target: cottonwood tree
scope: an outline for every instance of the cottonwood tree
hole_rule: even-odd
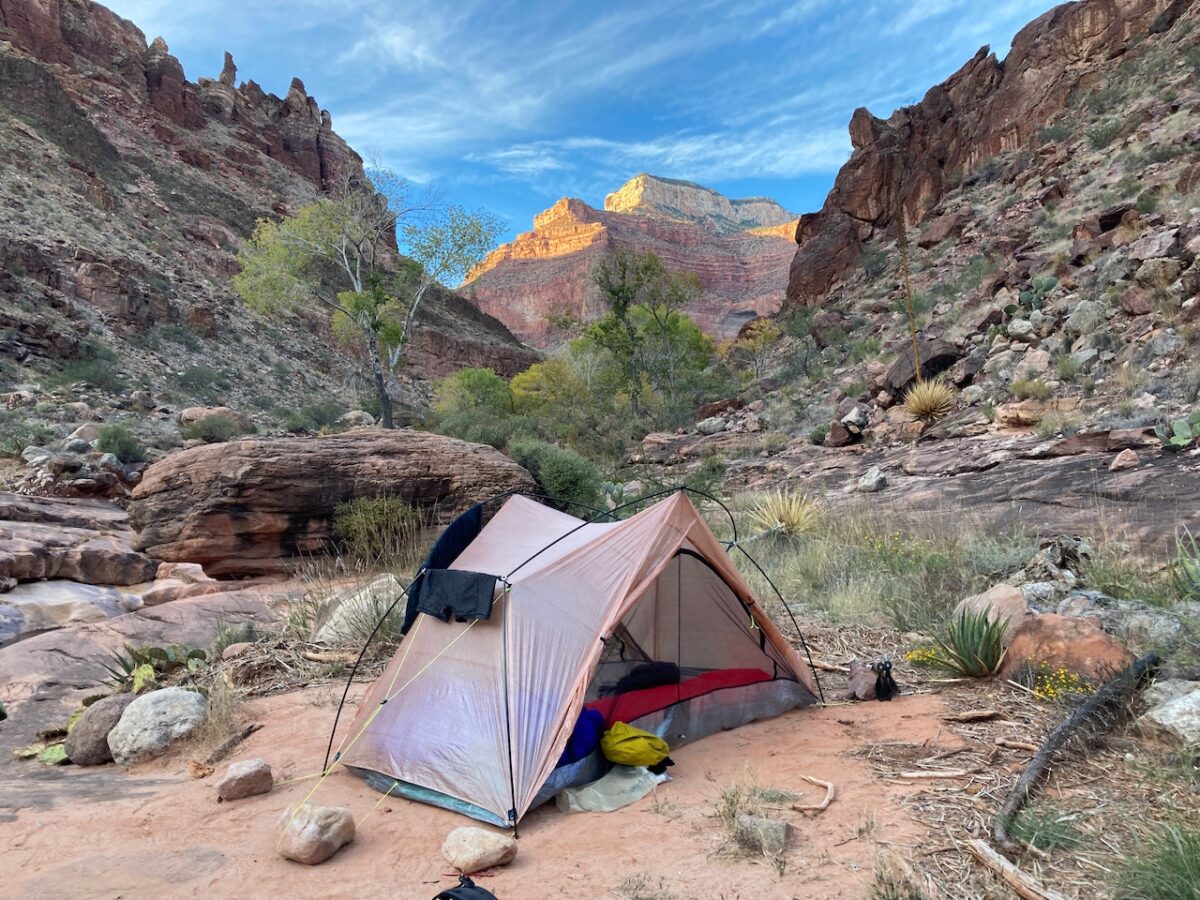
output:
[[[323,199],[301,207],[293,216],[280,220],[260,219],[238,258],[242,270],[234,279],[235,289],[249,308],[265,315],[290,315],[313,307],[329,311],[333,335],[341,343],[357,340],[365,345],[378,397],[383,427],[395,427],[387,380],[402,365],[424,301],[435,284],[459,281],[494,245],[500,229],[495,217],[445,203],[435,193],[422,193],[387,169],[372,169],[369,186],[348,184],[338,199]]]

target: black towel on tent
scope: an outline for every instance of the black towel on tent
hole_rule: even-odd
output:
[[[483,504],[476,504],[465,511],[449,524],[434,545],[422,566],[424,570],[446,569],[458,556],[478,535],[482,529],[483,519]],[[419,613],[417,599],[424,576],[422,572],[411,587],[401,630],[401,634],[407,634]]]
[[[497,578],[493,575],[454,569],[429,569],[414,588],[418,610],[449,623],[452,616],[460,621],[473,620],[487,620],[490,616]]]

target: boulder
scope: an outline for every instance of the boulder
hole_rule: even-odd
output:
[[[392,574],[388,573],[377,577],[365,586],[355,586],[335,590],[324,602],[315,620],[312,635],[314,642],[334,645],[362,641],[366,636],[363,630],[363,623],[377,621],[380,615],[403,594],[404,587]]]
[[[1153,308],[1151,296],[1145,289],[1131,285],[1122,294],[1119,300],[1120,308],[1130,316],[1141,316],[1150,313]]]
[[[824,445],[828,447],[840,447],[847,446],[854,442],[856,437],[848,428],[839,421],[833,420],[824,440]]]
[[[416,506],[433,507],[446,519],[473,503],[507,490],[537,490],[534,481],[524,469],[491,447],[412,430],[358,429],[330,436],[241,440],[233,443],[199,446],[170,455],[149,467],[133,493],[129,518],[138,532],[134,547],[162,560],[199,562],[211,576],[285,572],[296,556],[324,552],[330,545],[332,517],[337,504],[358,497],[397,495]]]
[[[112,761],[113,757],[107,740],[109,734],[119,721],[124,711],[136,698],[134,694],[122,693],[104,697],[90,705],[70,729],[65,742],[65,752],[72,763],[82,766],[99,765]]]
[[[952,367],[964,355],[957,346],[939,338],[919,341],[918,346],[923,377],[931,378]],[[902,397],[906,390],[915,380],[915,368],[910,346],[906,345],[904,350],[888,370],[882,388],[896,397]]]
[[[274,783],[271,767],[264,759],[256,758],[232,763],[218,785],[218,802],[237,800],[270,792]]]
[[[886,474],[877,466],[872,466],[858,479],[855,489],[860,492],[867,493],[872,493],[880,491],[889,484]]]
[[[349,427],[370,427],[375,425],[376,421],[372,415],[362,410],[352,410],[339,417],[338,422]]]
[[[1128,255],[1131,260],[1137,262],[1174,255],[1179,245],[1179,228],[1172,228],[1148,233],[1139,238],[1128,246]]]
[[[140,595],[143,604],[147,607],[157,606],[162,604],[192,597],[218,593],[226,589],[221,583],[214,580],[210,580],[206,582],[190,582],[175,578],[157,579],[152,586]]]
[[[334,855],[340,848],[354,839],[356,831],[354,819],[350,810],[340,807],[323,806],[307,803],[297,807],[289,807],[280,819],[282,831],[278,844],[278,852],[285,858],[308,865],[320,864]]]
[[[1170,258],[1148,259],[1140,265],[1134,277],[1139,284],[1149,288],[1166,288],[1179,277],[1182,271],[1182,264],[1178,259]]]
[[[1028,618],[1012,635],[999,675],[1003,678],[1013,677],[1023,666],[1061,668],[1080,676],[1096,680],[1104,680],[1128,664],[1129,653],[1119,641],[1106,633],[1090,619],[1065,617],[1050,612]]]
[[[1200,689],[1200,682],[1177,679],[1161,679],[1151,684],[1143,691],[1142,698],[1148,710],[1163,705]]]
[[[1065,322],[1065,329],[1068,334],[1079,337],[1088,334],[1095,330],[1105,319],[1104,307],[1101,303],[1091,300],[1080,300],[1072,308],[1070,313]]]
[[[1200,748],[1200,683],[1192,682],[1193,690],[1153,707],[1136,721],[1137,729],[1143,733],[1180,743],[1189,748]]]
[[[957,604],[952,614],[952,619],[958,619],[965,611],[974,614],[986,612],[992,620],[1001,619],[1008,619],[1008,624],[1001,642],[1006,646],[1010,645],[1014,635],[1028,619],[1034,615],[1027,602],[1024,594],[1020,589],[1008,584],[1000,583],[979,594],[966,597]]]
[[[216,407],[194,407],[186,408],[179,413],[178,421],[181,426],[185,427],[199,424],[208,419],[218,417],[227,418],[236,423],[240,428],[248,429],[251,423],[245,415],[231,408],[223,406]]]
[[[736,823],[739,839],[739,843],[751,847],[769,857],[780,857],[786,850],[791,829],[789,823],[783,821],[755,815],[742,814],[737,816]]]
[[[517,842],[512,836],[477,827],[465,826],[452,830],[442,845],[442,855],[452,867],[465,874],[470,874],[510,863],[515,857],[518,849]]]
[[[169,687],[139,696],[127,706],[116,726],[109,732],[108,741],[114,761],[123,766],[161,754],[173,743],[190,735],[205,721],[208,713],[208,701],[202,694],[177,687]]]
[[[93,422],[88,422],[80,426],[71,433],[68,437],[69,440],[81,440],[89,444],[93,444],[99,439],[101,430],[100,426]]]
[[[712,416],[697,423],[696,428],[697,432],[704,435],[712,435],[724,431],[728,428],[728,420],[720,416]]]

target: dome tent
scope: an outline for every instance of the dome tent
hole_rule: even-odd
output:
[[[592,780],[604,771],[599,753],[566,766],[558,763],[584,707],[599,711],[608,725],[621,720],[665,738],[671,746],[815,702],[818,690],[812,667],[797,654],[756,601],[720,542],[682,490],[623,521],[586,522],[521,495],[513,495],[448,566],[455,584],[485,584],[491,607],[466,621],[421,612],[380,678],[367,693],[338,760],[378,789],[449,808],[499,826],[510,826],[560,788]],[[667,682],[640,686],[625,677],[656,668],[676,672]]]

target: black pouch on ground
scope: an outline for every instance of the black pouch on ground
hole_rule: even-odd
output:
[[[892,667],[890,660],[883,660],[874,664],[876,675],[876,682],[875,686],[877,699],[881,701],[889,701],[899,692],[899,688],[891,673]]]
[[[477,885],[467,876],[461,875],[459,879],[459,885],[455,887],[442,892],[435,896],[432,900],[500,900],[493,893]]]

